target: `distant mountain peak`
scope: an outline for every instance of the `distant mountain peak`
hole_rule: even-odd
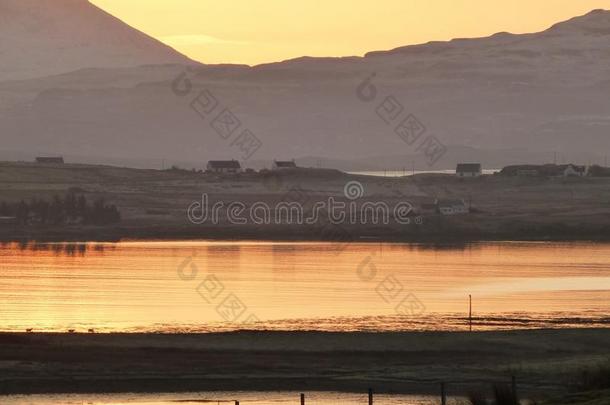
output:
[[[90,67],[101,68],[129,67],[154,64],[188,64],[195,63],[170,47],[131,27],[85,0],[0,0],[0,7],[0,52],[3,62],[0,66],[0,81],[39,77],[68,72]]]

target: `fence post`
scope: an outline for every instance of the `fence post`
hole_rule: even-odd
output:
[[[441,405],[446,405],[446,396],[445,383],[443,382],[440,383],[441,387]]]
[[[235,405],[239,405],[239,401],[237,400],[233,401],[235,402]]]
[[[373,405],[373,389],[371,388],[369,388],[368,393],[368,403],[369,405]]]
[[[472,332],[472,295],[469,295],[469,331]]]
[[[306,394],[302,393],[300,395],[300,401],[301,405],[305,405],[305,395]]]
[[[517,394],[517,387],[516,378],[513,374],[513,376],[511,376],[511,388],[514,401],[514,405],[519,405],[519,402]]]

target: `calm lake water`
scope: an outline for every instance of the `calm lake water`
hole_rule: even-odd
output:
[[[124,405],[159,405],[182,404],[197,404],[208,403],[214,405],[233,405],[235,400],[239,400],[242,405],[267,405],[271,404],[284,405],[300,405],[299,392],[213,392],[211,393],[162,394],[115,394],[93,395],[35,395],[2,397],[2,404],[11,405]],[[367,394],[358,394],[323,392],[307,393],[306,404],[317,405],[364,405],[368,404]],[[384,405],[438,405],[438,397],[426,396],[383,395],[376,394],[374,402]],[[448,404],[452,405],[457,403],[457,399],[448,398]]]
[[[347,172],[350,174],[359,175],[363,175],[381,177],[397,177],[410,176],[416,174],[450,174],[455,175],[455,169],[447,170],[441,170],[421,171],[417,170],[413,171],[412,169],[405,168],[397,170],[373,171],[365,171]],[[500,169],[483,169],[481,173],[488,175],[492,175],[502,170]]]
[[[120,331],[218,331],[242,329],[309,330],[456,330],[468,328],[468,295],[472,295],[474,327],[479,329],[586,326],[610,327],[610,244],[578,243],[487,243],[456,247],[432,247],[410,244],[271,242],[170,241],[112,243],[0,245],[0,330],[9,331],[68,331],[86,332],[91,328],[97,332]]]

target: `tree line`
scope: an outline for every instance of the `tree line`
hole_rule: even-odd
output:
[[[16,217],[17,221],[20,225],[40,224],[49,225],[82,224],[91,225],[106,225],[120,222],[121,218],[120,213],[115,205],[106,204],[105,199],[101,197],[89,202],[84,195],[77,195],[74,193],[69,193],[62,197],[56,195],[49,201],[39,198],[35,198],[28,202],[23,200],[17,203],[0,202],[0,216]]]

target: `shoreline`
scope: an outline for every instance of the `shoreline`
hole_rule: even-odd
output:
[[[224,391],[319,391],[364,392],[371,386],[378,393],[429,394],[437,395],[440,381],[448,383],[454,395],[485,384],[508,382],[514,374],[522,394],[563,393],[572,375],[576,375],[584,365],[592,366],[606,358],[610,348],[610,329],[551,329],[474,332],[254,332],[245,331],[223,333],[189,334],[112,333],[108,334],[0,333],[0,394],[165,392]]]
[[[440,244],[455,245],[485,242],[581,242],[603,243],[610,242],[610,229],[598,228],[587,230],[565,226],[552,232],[533,230],[526,232],[482,232],[457,229],[453,230],[445,228],[442,233],[436,233],[419,231],[408,233],[376,228],[370,229],[352,229],[345,227],[342,234],[314,227],[304,227],[296,228],[287,226],[283,229],[279,227],[263,231],[256,227],[171,227],[119,227],[31,229],[9,230],[0,228],[0,243],[49,242],[118,242],[126,240],[145,241],[162,241],[166,240],[181,241],[191,240],[234,241],[299,242],[377,243],[382,242],[427,244],[431,245]]]

